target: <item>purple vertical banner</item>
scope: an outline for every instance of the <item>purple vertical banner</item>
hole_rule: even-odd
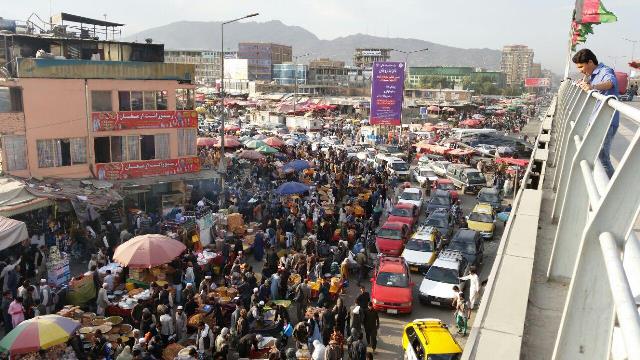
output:
[[[373,62],[372,80],[371,101],[370,124],[375,125],[401,125],[404,82],[405,64],[402,62]]]

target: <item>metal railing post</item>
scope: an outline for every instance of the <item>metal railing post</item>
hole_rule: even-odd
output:
[[[554,189],[556,192],[553,209],[551,213],[552,222],[557,222],[571,176],[569,170],[571,169],[570,165],[578,149],[576,142],[572,140],[576,135],[583,137],[586,131],[590,121],[595,115],[596,120],[602,108],[595,109],[599,102],[585,92],[581,91],[581,96],[576,103],[570,115],[567,120],[567,125],[565,128],[565,142],[562,146],[562,150],[556,164],[556,170],[554,176]]]
[[[573,234],[556,240],[556,245],[567,242],[572,243],[572,250],[577,256],[571,256],[570,251],[563,254],[577,260],[573,269],[571,279],[552,359],[556,360],[565,359],[577,360],[608,359],[610,352],[610,341],[614,324],[614,297],[621,296],[615,301],[625,308],[616,310],[619,315],[630,311],[623,297],[628,298],[629,294],[612,293],[612,288],[632,288],[621,279],[618,265],[606,263],[613,261],[609,243],[602,247],[599,239],[603,233],[611,233],[604,238],[611,237],[621,242],[626,239],[627,244],[617,244],[618,251],[638,244],[628,244],[630,231],[640,210],[640,191],[636,191],[640,169],[640,131],[636,131],[613,176],[604,189],[604,194],[600,194],[599,178],[595,176],[597,195],[591,187],[588,191],[582,187],[588,197],[592,212],[585,226],[578,223],[573,224]],[[599,167],[592,153],[586,159],[581,150],[594,144],[593,137],[600,138],[596,143],[601,144],[604,133],[608,128],[608,122],[595,121],[589,130],[582,146],[575,156]],[[628,340],[638,328],[637,318],[626,319],[620,323],[625,342],[635,342],[635,349],[628,350],[628,359],[638,359],[637,345],[640,339]],[[555,247],[553,257],[559,274],[567,265],[562,265]],[[610,100],[597,95],[598,100],[603,100],[606,114],[617,109],[608,105]],[[571,213],[579,209],[572,201],[571,211],[562,211],[560,218],[560,225],[566,220],[565,213]],[[580,229],[584,229],[578,243],[575,242],[576,234]],[[576,172],[576,177],[584,177],[583,173]],[[585,184],[585,179],[581,179],[575,183]],[[640,121],[640,115],[635,120]]]
[[[614,110],[604,104],[597,109],[590,126],[587,126],[588,119],[594,115],[592,112],[583,112],[574,126],[575,132],[572,132],[572,138],[567,140],[574,144],[564,144],[567,149],[575,149],[575,153],[566,154],[567,161],[563,166],[565,172],[562,176],[563,182],[556,195],[555,208],[559,209],[559,219],[547,274],[549,278],[562,281],[567,281],[571,279],[571,275],[576,261],[576,255],[581,233],[579,229],[583,229],[588,220],[589,202],[585,180],[581,176],[580,162],[585,159],[589,164],[593,164],[597,157],[614,114]],[[590,101],[596,101],[592,97]]]
[[[567,142],[570,138],[570,133],[573,125],[572,123],[581,113],[588,98],[588,94],[580,90],[570,100],[560,127],[555,149],[552,166],[558,168],[561,164],[566,152]],[[553,189],[557,190],[560,171],[556,170],[553,183]]]

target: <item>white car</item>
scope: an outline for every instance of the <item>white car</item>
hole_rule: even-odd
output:
[[[410,168],[409,164],[400,158],[392,157],[387,157],[386,159],[387,163],[386,167],[390,174],[395,175],[401,180],[409,180],[410,176]]]
[[[399,196],[398,203],[408,203],[413,205],[417,207],[419,212],[421,210],[423,202],[423,194],[421,189],[417,188],[409,187],[410,188],[405,188]]]
[[[462,292],[465,283],[458,278],[466,275],[468,267],[467,261],[459,251],[446,250],[441,252],[435,262],[430,266],[421,283],[419,289],[419,299],[422,304],[427,304],[447,307],[451,307],[455,293],[452,286],[457,285]]]
[[[479,152],[486,155],[495,155],[496,151],[496,146],[487,144],[480,144],[476,146],[475,149]]]
[[[447,169],[450,164],[450,162],[446,161],[433,161],[435,162],[431,162],[430,166],[431,168],[435,173],[437,175],[441,177],[446,177],[446,175]]]
[[[401,256],[405,259],[411,271],[421,271],[423,272],[431,266],[435,260],[436,256],[437,231],[434,227],[428,226],[421,226],[412,236],[405,245],[405,247]]]
[[[437,174],[430,168],[432,167],[424,166],[420,166],[416,168],[414,168],[413,172],[414,178],[421,186],[428,180],[432,182],[436,181],[438,178]]]

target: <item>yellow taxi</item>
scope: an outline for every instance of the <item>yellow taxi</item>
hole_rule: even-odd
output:
[[[478,231],[483,238],[488,239],[493,238],[495,227],[495,213],[491,204],[485,203],[476,204],[467,218],[467,227],[472,230]]]
[[[440,319],[416,319],[406,325],[403,332],[402,343],[405,360],[425,360],[429,359],[446,360],[456,360],[460,359],[462,353],[462,349],[452,336],[447,327]]]

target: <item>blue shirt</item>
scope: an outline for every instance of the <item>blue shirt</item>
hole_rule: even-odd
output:
[[[613,85],[609,90],[596,90],[601,94],[607,96],[611,95],[618,96],[619,94],[617,79],[615,73],[613,69],[607,66],[602,63],[599,63],[590,76],[589,83],[592,85],[596,85],[607,81],[611,81]],[[611,126],[618,126],[619,122],[619,112],[616,111],[612,120]]]

